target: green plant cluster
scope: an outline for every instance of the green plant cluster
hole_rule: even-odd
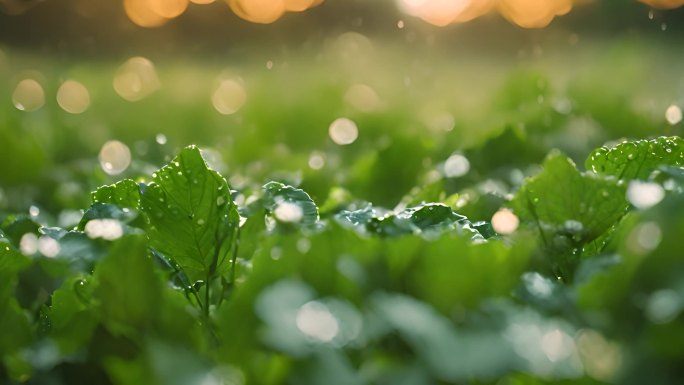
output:
[[[45,227],[30,214],[4,215],[0,228],[0,383],[209,385],[220,384],[412,384],[676,383],[683,377],[684,339],[684,262],[681,237],[684,232],[684,140],[678,137],[660,137],[596,149],[588,158],[583,172],[562,152],[552,150],[534,174],[509,193],[498,193],[490,181],[452,195],[445,194],[450,179],[442,175],[410,191],[393,210],[356,199],[346,190],[334,187],[326,200],[315,203],[303,189],[272,181],[257,189],[233,190],[222,175],[210,168],[197,147],[189,146],[148,178],[126,180],[94,190],[91,203],[75,228]],[[499,234],[491,214],[509,209],[520,222],[511,234]]]

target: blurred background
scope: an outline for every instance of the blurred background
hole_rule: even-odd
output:
[[[303,187],[320,203],[326,199],[332,186],[343,186],[355,197],[392,208],[414,186],[434,180],[436,172],[448,177],[447,192],[454,192],[514,165],[526,174],[552,148],[560,148],[580,165],[593,148],[619,139],[681,134],[684,75],[681,70],[684,11],[681,0],[605,1],[567,0],[123,0],[0,0],[0,211],[26,211],[31,206],[56,215],[59,207],[76,210],[87,206],[91,189],[129,176],[143,180],[186,144],[199,144],[212,166],[225,175],[236,190],[275,179]]]

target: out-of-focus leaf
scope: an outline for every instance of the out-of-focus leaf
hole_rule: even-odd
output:
[[[239,216],[230,194],[229,187],[225,179],[216,172],[208,168],[197,147],[192,146],[185,149],[167,165],[153,175],[155,181],[148,185],[143,193],[141,203],[142,209],[149,217],[149,226],[147,232],[151,246],[177,262],[192,281],[209,278],[226,273],[229,265],[230,256],[239,224]]]
[[[154,271],[152,262],[147,256],[145,239],[140,236],[125,236],[113,243],[107,256],[101,260],[95,271],[95,279],[97,283],[93,293],[93,298],[100,303],[98,311],[102,321],[115,333],[121,333],[129,335],[137,330],[151,330],[155,327],[158,311],[157,307],[162,303],[162,295],[159,278]]]
[[[93,311],[92,288],[92,278],[76,277],[65,281],[62,286],[52,294],[50,317],[51,323],[51,334],[59,346],[61,351],[65,353],[73,353],[86,346],[93,334],[97,319]]]
[[[587,169],[600,174],[615,176],[619,179],[629,180],[634,179],[647,179],[654,170],[661,166],[684,166],[684,139],[677,137],[660,137],[652,140],[640,140],[629,142],[623,142],[611,148],[603,147],[596,149],[587,159],[585,165]]]

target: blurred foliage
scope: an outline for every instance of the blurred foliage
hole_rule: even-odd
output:
[[[425,384],[676,383],[682,378],[684,281],[681,247],[684,212],[681,123],[665,117],[670,105],[681,105],[681,75],[672,65],[683,55],[661,39],[629,36],[606,42],[559,28],[556,36],[520,46],[488,49],[462,60],[458,48],[436,52],[426,43],[398,47],[353,31],[324,38],[325,44],[265,52],[243,45],[225,55],[170,59],[152,51],[159,88],[134,103],[120,98],[111,83],[126,58],[64,58],[2,46],[0,53],[0,365],[0,383],[61,384]],[[65,79],[77,79],[90,91],[90,107],[81,114],[67,114],[54,99]],[[214,93],[227,78],[245,88],[246,100],[233,114],[224,115],[211,106]],[[14,89],[23,78],[36,79],[44,91],[44,106],[32,112],[15,109]],[[130,165],[114,176],[97,153],[109,139],[121,140],[130,150]],[[359,135],[350,145],[337,145],[329,135],[329,125],[340,116],[353,120]],[[509,208],[518,222],[514,231],[502,231],[492,216]],[[636,201],[644,186],[651,201]],[[615,2],[603,2],[600,8],[617,9]]]

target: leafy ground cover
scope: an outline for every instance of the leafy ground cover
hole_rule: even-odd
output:
[[[0,117],[0,183],[0,382],[10,384],[404,384],[676,383],[683,376],[684,338],[684,266],[681,249],[684,226],[684,144],[679,123],[666,122],[662,115],[676,89],[670,72],[654,71],[658,63],[676,61],[678,53],[635,43],[607,50],[599,44],[588,48],[591,63],[574,73],[552,52],[519,68],[472,70],[467,63],[450,72],[453,61],[428,57],[397,84],[382,68],[395,57],[356,35],[344,35],[322,54],[317,68],[290,60],[289,67],[274,65],[275,72],[247,61],[228,74],[241,73],[250,100],[238,114],[223,116],[212,109],[208,99],[216,68],[189,71],[158,65],[163,91],[133,104],[122,100],[100,76],[118,70],[111,62],[82,66],[62,63],[43,70],[47,79],[78,78],[89,87],[93,99],[89,112],[69,116],[52,102],[31,114],[8,107]],[[130,145],[133,161],[123,173],[111,177],[94,157],[103,142],[114,137]],[[348,115],[359,127],[359,140],[345,147],[331,143],[327,129],[332,119]],[[11,107],[11,73],[37,60],[29,55],[8,51],[9,70],[0,70],[0,102]],[[357,82],[371,85],[380,99],[373,110],[362,110],[344,96]],[[451,74],[454,83],[431,80],[420,68]],[[655,108],[638,109],[640,95],[648,95]],[[48,95],[58,87],[45,80]],[[362,65],[366,78],[353,76]]]

